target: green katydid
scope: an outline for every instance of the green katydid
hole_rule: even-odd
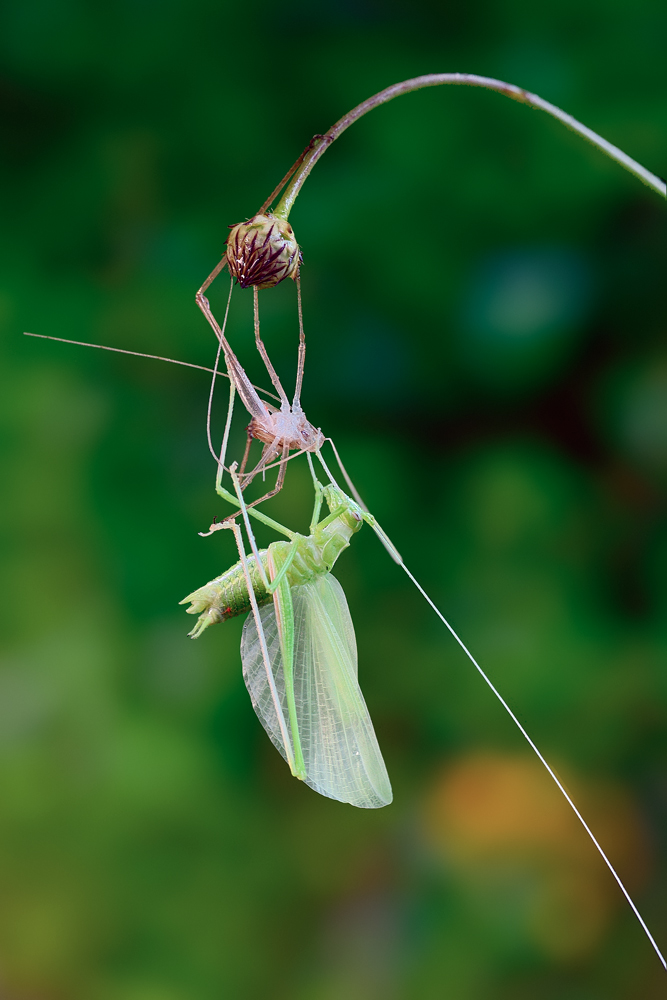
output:
[[[246,558],[239,526],[232,522],[226,524],[234,529],[241,560],[225,573],[188,596],[181,603],[192,602],[188,612],[201,615],[190,635],[197,638],[209,625],[251,610],[244,628],[241,649],[244,678],[256,712],[267,733],[287,761],[293,774],[319,793],[359,807],[372,808],[387,805],[392,799],[391,787],[367,709],[358,684],[356,642],[351,618],[342,588],[330,572],[336,560],[365,520],[377,529],[374,518],[332,484],[323,487],[315,478],[315,501],[309,536],[300,535],[272,521],[272,526],[289,538]],[[239,480],[233,467],[232,476],[241,503]],[[323,499],[330,513],[319,520]]]

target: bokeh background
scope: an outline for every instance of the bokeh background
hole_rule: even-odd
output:
[[[4,1000],[436,1000],[591,1000],[664,996],[665,975],[608,873],[514,728],[433,614],[366,528],[337,565],[357,628],[362,682],[395,790],[393,806],[370,813],[323,799],[293,780],[252,713],[239,662],[240,619],[210,630],[193,643],[180,599],[234,561],[232,536],[197,537],[222,508],[205,439],[206,374],[160,363],[21,337],[24,330],[212,364],[214,341],[194,302],[194,292],[221,256],[228,225],[253,214],[306,143],[355,104],[391,83],[426,72],[459,70],[499,76],[558,104],[658,173],[666,170],[665,8],[652,0],[477,3],[315,2],[8,0],[0,13],[2,429],[3,649],[0,677],[0,994]],[[667,946],[667,595],[664,490],[667,477],[667,361],[664,298],[664,206],[656,195],[554,121],[490,92],[441,87],[402,98],[362,119],[328,151],[305,186],[291,217],[304,254],[303,288],[308,350],[304,403],[310,418],[332,435],[368,504],[560,773],[626,881],[663,949]],[[261,296],[264,338],[286,384],[293,379],[297,333],[295,287],[289,282]],[[267,509],[282,522],[306,530],[312,497],[305,463],[293,462],[284,492]],[[229,336],[256,382],[267,383],[252,346],[251,292],[233,297]],[[221,433],[225,389],[217,399],[213,430]],[[212,290],[213,307],[223,309],[225,277]]]

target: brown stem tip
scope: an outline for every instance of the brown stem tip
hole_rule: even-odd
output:
[[[243,288],[254,286],[260,289],[273,287],[289,276],[294,280],[298,274],[301,256],[292,228],[288,221],[269,214],[257,214],[246,222],[233,226],[227,241],[227,260],[230,273]]]

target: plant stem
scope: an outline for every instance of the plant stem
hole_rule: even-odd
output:
[[[446,73],[420,76],[389,87],[366,100],[350,111],[331,127],[326,134],[315,138],[303,158],[275,210],[274,215],[286,219],[303,184],[315,164],[332,142],[355,121],[374,108],[403,94],[423,88],[448,84],[481,87],[496,91],[514,100],[546,112],[598,148],[662,196],[667,197],[666,185],[663,180],[649,171],[622,151],[555,106],[536,95],[516,86],[494,79],[470,74]]]

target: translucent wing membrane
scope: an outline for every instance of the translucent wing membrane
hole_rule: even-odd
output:
[[[294,688],[298,726],[306,773],[305,782],[318,793],[363,808],[378,808],[392,802],[391,786],[366,705],[358,683],[356,639],[344,592],[336,579],[329,574],[291,589],[295,625]],[[269,736],[284,757],[285,749],[267,679],[254,618],[250,614],[244,626],[241,648],[244,678],[256,712]],[[275,607],[270,603],[259,610],[275,681],[285,718],[288,713]]]

